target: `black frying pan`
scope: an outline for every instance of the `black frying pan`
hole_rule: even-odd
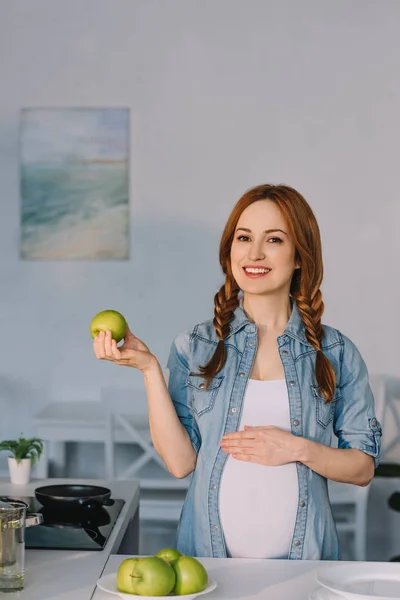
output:
[[[99,486],[71,484],[63,484],[59,485],[41,486],[35,490],[35,498],[45,507],[53,508],[60,507],[82,507],[89,508],[100,507],[104,505],[109,506],[113,505],[115,501],[110,498],[111,494],[111,490],[107,488]]]

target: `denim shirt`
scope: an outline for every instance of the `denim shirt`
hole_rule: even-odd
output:
[[[177,532],[177,548],[184,554],[203,557],[228,557],[219,514],[219,491],[221,479],[228,456],[218,444],[225,433],[237,431],[240,422],[245,391],[257,350],[257,325],[248,320],[242,308],[238,307],[235,311],[229,335],[225,339],[227,358],[224,366],[206,389],[204,378],[197,375],[200,366],[206,364],[214,353],[218,341],[212,320],[197,325],[190,331],[180,334],[172,345],[167,367],[169,371],[169,392],[180,420],[186,429],[197,455],[197,460],[183,507]],[[369,384],[366,366],[356,346],[337,330],[324,325],[323,351],[335,369],[337,384],[333,401],[327,404],[316,382],[314,371],[316,352],[306,338],[304,325],[297,307],[293,302],[291,317],[283,334],[277,338],[279,354],[283,365],[288,393],[292,434],[331,446],[332,431],[338,438],[338,447],[358,449],[372,456],[377,467],[380,453],[381,428],[374,411],[374,400]],[[299,488],[297,512],[288,558],[340,560],[339,542],[328,495],[327,480],[298,461],[296,465]]]

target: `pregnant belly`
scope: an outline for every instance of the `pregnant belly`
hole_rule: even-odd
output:
[[[295,523],[298,501],[298,481],[295,463],[276,467],[272,467],[239,461],[229,456],[222,476],[219,495],[219,504],[220,518],[228,553],[231,557],[254,558],[287,558],[289,551]]]

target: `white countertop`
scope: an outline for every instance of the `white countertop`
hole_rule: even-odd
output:
[[[139,497],[139,483],[132,481],[120,481],[110,482],[99,480],[90,481],[57,479],[32,481],[28,486],[15,486],[0,478],[0,495],[31,496],[38,485],[75,482],[106,486],[110,488],[113,496],[122,498],[126,501],[105,547],[103,551],[26,550],[26,576],[25,589],[21,592],[4,594],[0,593],[0,597],[9,600],[111,600],[118,597],[107,594],[96,588],[96,582],[102,575],[116,572],[122,560],[132,555],[117,554],[126,529],[138,507]],[[216,590],[204,596],[205,600],[308,600],[311,592],[317,587],[316,575],[322,568],[352,563],[329,561],[306,561],[239,559],[222,559],[202,558],[201,561],[208,570],[210,578],[218,583]]]
[[[198,598],[208,600],[308,600],[311,592],[318,587],[315,574],[323,568],[352,563],[343,561],[320,561],[245,559],[225,559],[203,558],[200,560],[206,568],[211,579],[217,582],[217,587],[214,591]],[[109,558],[104,570],[103,575],[117,571],[119,564],[128,556],[114,555]],[[110,600],[119,598],[102,591],[97,588],[91,600]]]
[[[25,580],[25,587],[23,591],[12,593],[0,593],[1,598],[12,600],[90,600],[97,581],[101,574],[109,556],[118,552],[126,530],[139,505],[139,481],[119,481],[63,479],[33,480],[25,486],[11,484],[8,480],[0,479],[0,496],[28,497],[34,495],[35,488],[44,485],[51,485],[67,483],[74,483],[105,486],[112,490],[112,497],[124,499],[124,504],[104,549],[99,551],[30,550],[26,549]]]

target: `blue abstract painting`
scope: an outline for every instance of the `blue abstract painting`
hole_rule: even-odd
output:
[[[101,260],[129,258],[129,109],[119,108],[26,108],[21,111],[21,220],[20,255],[22,259],[71,260],[78,259]]]

